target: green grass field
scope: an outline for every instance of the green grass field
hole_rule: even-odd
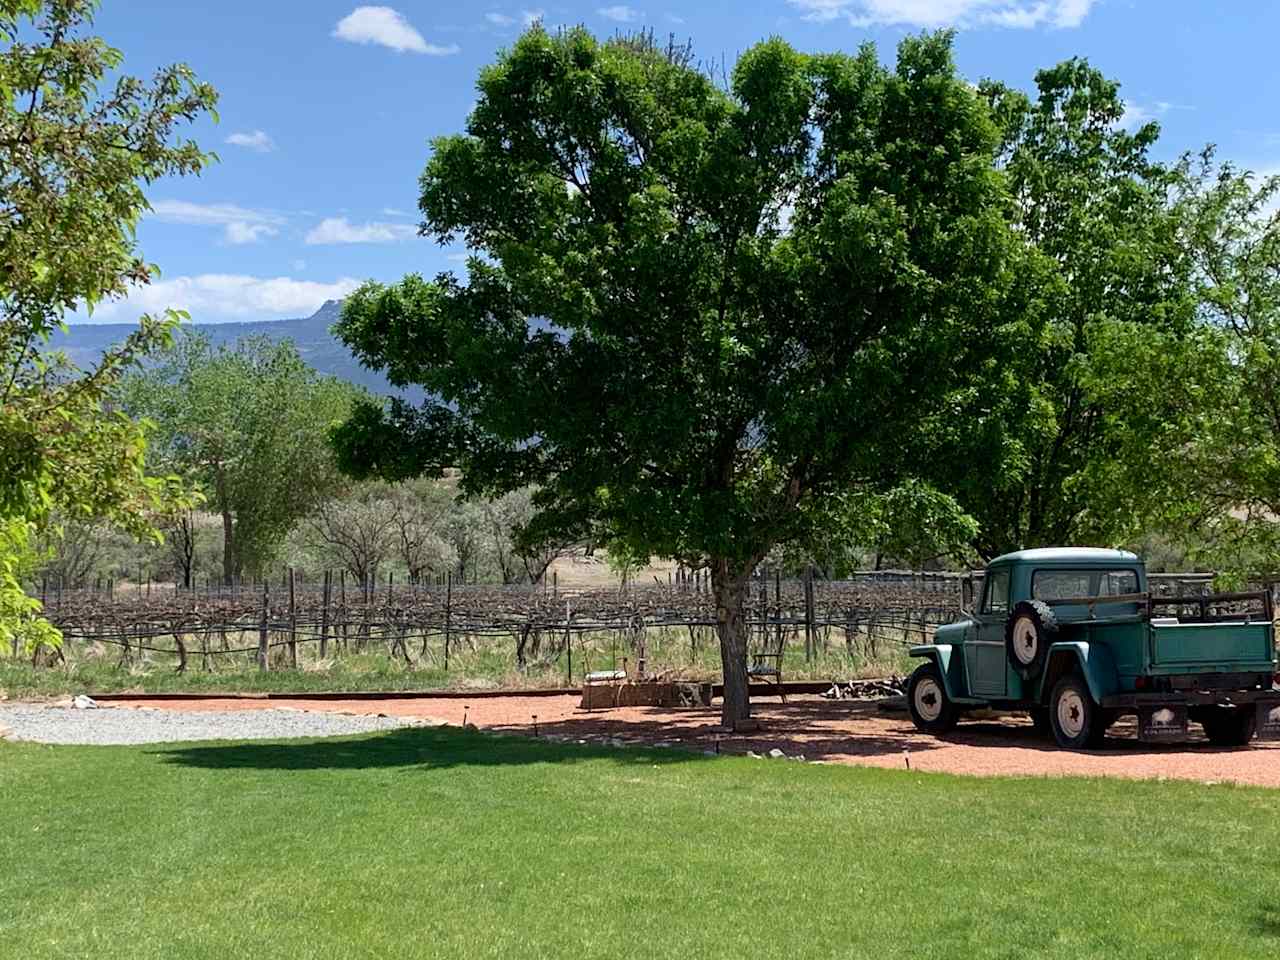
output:
[[[610,751],[444,729],[324,741],[103,748],[62,748],[0,742],[0,794],[6,807],[0,849],[0,957],[230,958],[591,957],[1158,958],[1261,958],[1280,954],[1280,791],[1152,782],[981,779],[640,750]]]

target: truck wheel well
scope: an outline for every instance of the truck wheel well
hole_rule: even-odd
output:
[[[1051,651],[1043,673],[1039,697],[1039,701],[1042,705],[1046,705],[1055,685],[1061,677],[1073,672],[1079,672],[1079,658],[1073,651],[1067,650]]]

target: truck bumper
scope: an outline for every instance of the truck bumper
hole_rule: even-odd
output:
[[[1101,706],[1108,709],[1135,710],[1139,717],[1139,739],[1153,741],[1176,739],[1185,734],[1190,708],[1208,706],[1229,706],[1256,710],[1256,736],[1261,740],[1280,740],[1280,689],[1257,689],[1233,691],[1198,691],[1118,694],[1102,697]]]
[[[1280,707],[1280,689],[1256,690],[1208,690],[1114,694],[1102,697],[1100,705],[1105,708],[1130,708],[1167,705],[1208,706],[1212,705],[1235,706],[1257,703],[1266,703]]]

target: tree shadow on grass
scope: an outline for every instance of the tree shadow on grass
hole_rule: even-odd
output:
[[[450,727],[406,728],[370,736],[303,741],[258,741],[178,747],[153,752],[166,763],[203,769],[300,770],[359,770],[404,767],[443,769],[464,766],[497,766],[548,763],[573,763],[603,759],[622,764],[660,765],[707,760],[706,755],[685,750],[645,748],[621,750],[601,746],[569,744],[522,736],[502,736]]]
[[[1261,905],[1254,924],[1256,931],[1263,936],[1280,940],[1280,903],[1269,904],[1264,901]]]

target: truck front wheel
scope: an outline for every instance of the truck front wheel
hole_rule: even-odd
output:
[[[1069,674],[1060,679],[1055,686],[1051,695],[1049,707],[1050,721],[1055,739],[1059,746],[1070,749],[1081,749],[1100,745],[1106,730],[1106,719],[1100,706],[1094,702],[1083,677],[1078,674]]]
[[[907,698],[910,715],[916,727],[922,731],[936,734],[946,732],[954,728],[958,720],[959,711],[947,695],[941,672],[935,662],[926,662],[916,669],[911,676],[908,685]]]
[[[1255,734],[1256,712],[1252,707],[1227,707],[1215,706],[1209,708],[1198,717],[1210,742],[1216,746],[1246,746]]]

